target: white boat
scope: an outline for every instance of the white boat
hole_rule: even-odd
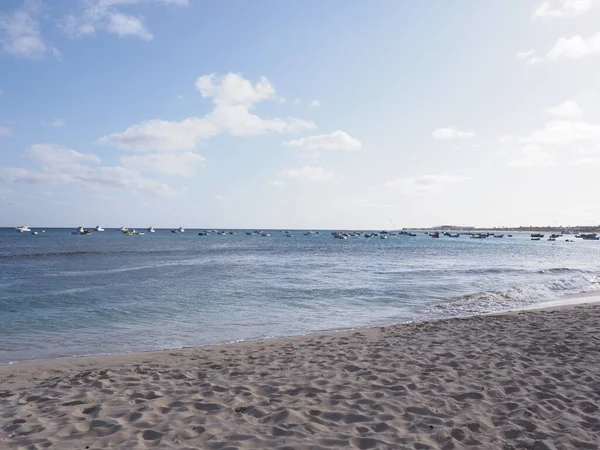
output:
[[[129,230],[126,228],[124,227],[122,227],[118,230],[123,233],[127,233]]]
[[[145,233],[140,231],[135,231],[134,234],[139,235],[145,235]]]
[[[34,231],[30,234],[34,235],[38,235],[38,232],[36,231]]]
[[[100,226],[96,226],[95,229],[95,231],[102,232],[106,230],[104,229]]]
[[[286,237],[290,238],[295,236],[290,232],[286,232]]]
[[[266,237],[270,237],[270,234],[268,233],[263,232],[262,231],[261,236]]]
[[[20,233],[29,232],[31,232],[31,230],[28,226],[24,225],[25,226],[16,227],[16,231]]]
[[[72,235],[90,235],[94,232],[86,230],[81,226],[79,227],[78,227],[76,231],[71,232]]]
[[[152,227],[150,227],[146,230],[150,233],[154,233],[155,231],[154,227],[150,226]]]
[[[185,231],[186,230],[182,227],[177,228],[179,229],[172,229],[171,232],[174,233],[184,233]]]
[[[310,236],[314,234],[313,231],[308,231],[303,234],[306,236]]]

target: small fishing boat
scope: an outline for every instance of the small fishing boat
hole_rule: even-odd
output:
[[[31,234],[35,236],[36,235],[38,235],[38,232],[37,231],[33,231]]]
[[[534,241],[539,241],[542,239],[539,237],[532,237],[531,240]]]
[[[27,232],[31,232],[31,230],[28,226],[24,225],[24,226],[17,227],[15,228],[17,232],[22,233]]]
[[[532,233],[531,236],[531,238],[543,238],[544,236],[544,234],[538,233]]]
[[[102,232],[106,230],[100,226],[96,226],[94,230],[98,232]]]
[[[151,233],[155,233],[155,231],[154,226],[153,228],[152,226],[148,228],[147,231],[147,232]]]
[[[80,226],[81,227],[78,227],[76,231],[71,232],[72,235],[89,235],[93,234],[93,232],[88,230],[84,230],[84,228]]]

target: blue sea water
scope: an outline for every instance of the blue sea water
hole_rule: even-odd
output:
[[[513,238],[479,240],[467,237],[432,239],[423,233],[415,237],[399,235],[387,239],[351,237],[346,240],[334,239],[327,230],[308,237],[298,230],[291,239],[279,231],[271,231],[271,237],[247,236],[242,230],[233,235],[198,236],[198,229],[176,234],[164,229],[144,236],[126,236],[114,229],[87,236],[74,236],[67,229],[50,229],[36,236],[16,233],[14,229],[0,229],[0,359],[2,363],[53,357],[124,353],[302,334],[311,332],[489,313],[579,294],[600,293],[600,241],[531,241],[528,234],[515,234]]]

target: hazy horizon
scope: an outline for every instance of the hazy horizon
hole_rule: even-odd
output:
[[[371,4],[356,0],[265,2],[177,0],[7,0],[0,7],[0,227],[24,225],[50,227],[151,225],[163,228],[200,224],[235,229],[385,229],[456,223],[477,227],[516,226],[523,223],[596,225],[600,207],[596,190],[600,158],[600,27],[599,0],[414,1],[384,0]]]

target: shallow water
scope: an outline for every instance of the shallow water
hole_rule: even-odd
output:
[[[0,229],[0,363],[59,356],[86,355],[162,349],[307,333],[319,331],[460,316],[506,310],[573,295],[600,292],[600,242],[575,239],[575,243],[531,241],[528,234],[515,234],[513,238],[479,240],[467,237],[433,239],[421,233],[416,237],[392,236],[388,239],[353,237],[346,240],[333,239],[329,231],[308,237],[297,231],[292,239],[277,231],[271,231],[271,237],[247,236],[243,231],[227,236],[198,236],[198,230],[188,230],[181,235],[162,230],[143,236],[125,236],[114,229],[88,236],[72,236],[69,229],[53,229],[37,236],[16,233],[13,229]]]

